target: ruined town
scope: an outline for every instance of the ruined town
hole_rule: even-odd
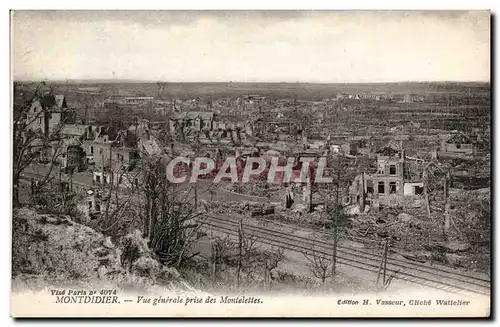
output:
[[[13,287],[34,289],[43,285],[113,285],[119,288],[150,289],[166,297],[165,290],[180,289],[188,293],[221,294],[228,304],[239,301],[236,296],[268,293],[315,294],[323,293],[348,294],[399,292],[412,288],[455,294],[490,295],[491,244],[491,95],[489,82],[284,83],[231,82],[194,82],[95,80],[18,80],[13,81],[12,168],[13,242],[12,269]]]
[[[208,96],[182,99],[167,96],[169,85],[164,83],[82,86],[74,84],[19,83],[15,89],[19,115],[14,129],[18,149],[14,174],[14,200],[16,204],[30,204],[44,211],[75,214],[77,221],[113,238],[129,235],[146,239],[160,262],[195,265],[203,264],[202,254],[214,265],[222,265],[221,274],[252,274],[239,266],[238,241],[242,233],[257,244],[263,242],[262,253],[274,253],[271,275],[284,257],[282,250],[331,251],[332,259],[324,263],[330,270],[312,269],[321,283],[333,277],[337,265],[362,255],[373,260],[373,271],[378,269],[377,258],[386,246],[402,262],[440,264],[483,273],[489,271],[490,158],[489,95],[483,86],[468,86],[460,92],[453,90],[461,85],[425,85],[435,90],[417,96],[393,92],[333,92],[331,97],[322,99],[276,98],[268,91],[262,95],[252,94]],[[278,165],[285,166],[284,158],[295,157],[294,170],[301,170],[301,158],[327,158],[326,175],[333,181],[329,183],[275,181],[269,184],[265,171],[248,182],[223,177],[218,184],[210,183],[226,158],[234,158],[239,168],[250,157],[263,158],[269,171],[273,157],[278,159]],[[211,158],[215,163],[214,172],[200,176],[196,184],[172,184],[161,180],[169,161],[180,156],[194,159],[180,174],[188,175],[196,157]],[[158,224],[166,224],[163,220],[175,219],[188,226],[175,237],[182,238],[189,229],[192,239],[183,241],[194,247],[234,245],[234,258],[215,258],[230,250],[214,248],[196,250],[186,248],[174,249],[162,240],[172,232],[167,229],[156,235]],[[265,282],[286,277],[288,272],[277,270],[277,275],[267,276]],[[146,91],[133,93],[139,86]],[[217,85],[223,94],[225,87]]]

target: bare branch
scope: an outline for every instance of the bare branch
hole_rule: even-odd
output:
[[[324,287],[326,279],[332,276],[331,266],[331,262],[326,256],[318,252],[314,247],[309,251],[302,252],[304,256],[308,262],[307,266],[313,275],[321,281]]]

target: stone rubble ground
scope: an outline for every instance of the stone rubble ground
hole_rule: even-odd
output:
[[[154,257],[138,231],[132,232],[116,242],[87,226],[72,221],[67,215],[41,214],[30,208],[15,209],[13,216],[13,250],[12,254],[13,270],[13,290],[20,290],[25,289],[34,290],[54,286],[60,288],[65,285],[69,287],[80,286],[84,288],[92,288],[110,286],[124,290],[140,289],[150,292],[166,292],[200,293],[183,280],[176,269],[161,265]],[[122,256],[127,247],[135,247],[137,251],[131,263],[125,263]]]

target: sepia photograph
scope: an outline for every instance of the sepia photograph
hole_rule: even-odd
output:
[[[332,318],[414,317],[489,317],[491,313],[492,176],[491,11],[484,10],[10,10],[11,262],[10,316],[16,318],[51,317],[325,317]]]

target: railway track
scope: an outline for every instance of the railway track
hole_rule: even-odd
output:
[[[461,293],[466,292],[484,295],[490,295],[490,283],[488,279],[454,271],[446,267],[425,265],[402,259],[387,257],[387,271],[389,275],[395,274],[394,279],[399,279],[419,285],[430,287],[452,293]],[[269,245],[283,248],[295,252],[302,253],[310,251],[314,248],[315,252],[326,257],[332,257],[333,245],[325,241],[287,234],[287,233],[269,228],[242,224],[246,234],[256,236],[258,242]],[[337,252],[337,259],[340,264],[372,272],[377,274],[382,256],[369,251],[350,248],[339,245]],[[238,235],[239,222],[215,216],[208,216],[206,225],[216,231],[236,236]]]
[[[466,292],[475,294],[490,295],[491,284],[489,278],[474,276],[465,272],[460,272],[445,266],[433,266],[397,258],[387,257],[387,275],[394,274],[394,278],[418,285],[425,286],[451,293],[462,293]],[[263,226],[258,226],[242,223],[246,234],[257,237],[257,241],[263,244],[280,247],[293,252],[302,253],[313,250],[320,255],[327,257],[332,257],[333,244],[320,239],[312,239],[287,233],[276,229]],[[378,272],[381,256],[373,251],[347,247],[340,244],[337,247],[337,262],[340,264],[374,273]],[[222,216],[206,215],[206,220],[202,223],[207,227],[219,232],[237,236],[240,222],[231,218]],[[35,173],[23,173],[23,177],[37,178],[45,177]],[[73,181],[74,186],[86,188],[92,185]]]

